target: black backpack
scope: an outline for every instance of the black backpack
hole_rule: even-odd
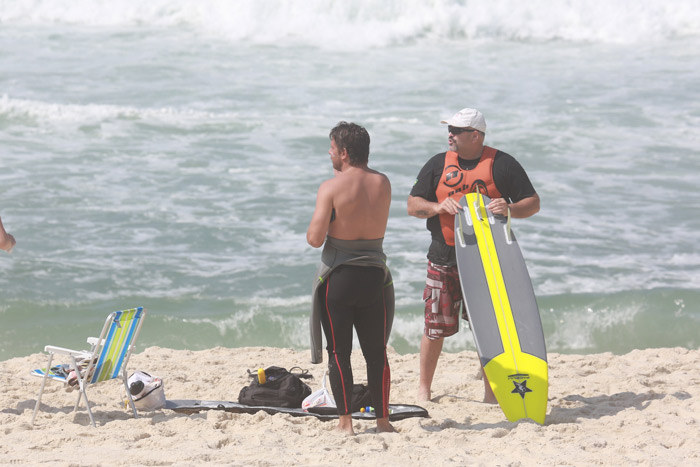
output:
[[[257,372],[247,371],[252,380],[251,384],[241,389],[238,399],[239,403],[247,405],[292,408],[300,408],[303,400],[312,392],[310,387],[299,378],[312,378],[308,371],[295,367],[291,368],[292,371],[296,368],[299,372],[294,373],[280,367],[272,366],[265,369],[266,380],[264,384],[259,384]]]

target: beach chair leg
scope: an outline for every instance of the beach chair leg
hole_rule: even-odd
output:
[[[83,394],[82,387],[83,389],[83,382],[81,379],[80,371],[78,370],[77,363],[74,357],[72,357],[73,369],[78,379],[80,391],[79,389],[78,393],[78,397],[74,407],[73,412],[76,412],[77,410]]]
[[[92,426],[96,428],[96,424],[90,407],[89,402],[87,395],[86,390],[83,384],[81,382],[81,386],[80,390],[85,400],[85,403],[89,416]]]
[[[85,403],[92,426],[96,427],[94,419],[89,403],[86,390],[88,385],[86,381],[88,376],[82,376],[78,368],[77,362],[74,357],[70,357],[72,358],[73,367],[76,374],[78,380],[79,392],[78,399],[74,408],[76,412],[81,398],[85,398]]]
[[[82,392],[80,391],[78,391],[78,397],[74,407],[73,412],[76,412],[77,410],[82,397]]]
[[[42,381],[39,393],[37,397],[37,401],[35,407],[31,421],[31,425],[34,425],[35,420],[38,410],[40,406],[40,402],[42,397],[44,388],[46,383],[51,366],[52,359],[53,357],[53,353],[49,353],[48,361],[46,369],[44,373],[44,378],[43,376]]]
[[[133,412],[134,418],[138,418],[137,411],[135,407],[131,393],[128,386],[128,380],[126,370],[126,368],[123,368],[122,374],[122,378],[126,393],[129,404]]]

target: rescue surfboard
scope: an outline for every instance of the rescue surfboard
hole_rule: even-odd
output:
[[[463,208],[455,217],[455,249],[464,301],[481,363],[498,402],[508,420],[512,422],[525,418],[529,418],[540,424],[544,424],[547,406],[548,388],[548,368],[543,330],[534,292],[528,271],[516,238],[510,227],[510,218],[494,214],[486,209],[491,198],[478,193],[468,193],[458,201]]]

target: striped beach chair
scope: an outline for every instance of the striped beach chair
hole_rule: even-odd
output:
[[[127,385],[127,365],[146,314],[143,307],[112,312],[107,318],[98,338],[88,338],[87,341],[91,346],[90,350],[77,351],[48,345],[44,348],[48,355],[48,360],[46,368],[33,370],[30,374],[43,378],[31,422],[33,426],[39,408],[46,381],[50,379],[56,381],[67,383],[71,370],[77,378],[78,398],[72,411],[76,411],[82,399],[84,398],[91,424],[96,426],[87,395],[87,389],[90,385],[120,377],[123,382],[129,403],[136,419],[137,412]],[[54,355],[64,355],[70,358],[70,364],[52,368],[52,362]]]

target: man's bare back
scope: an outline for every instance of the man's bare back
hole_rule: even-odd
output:
[[[318,190],[316,206],[307,234],[307,240],[311,246],[318,247],[322,245],[327,235],[343,240],[374,239],[384,237],[387,224],[391,199],[391,187],[388,178],[383,174],[367,167],[366,163],[360,166],[351,165],[346,150],[339,150],[332,139],[329,153],[337,176],[323,182]]]
[[[335,211],[335,220],[330,223],[328,235],[340,239],[348,240],[380,238],[384,236],[388,219],[391,196],[391,190],[388,178],[379,172],[366,168],[362,169],[353,167],[338,174],[335,178],[328,181]]]

